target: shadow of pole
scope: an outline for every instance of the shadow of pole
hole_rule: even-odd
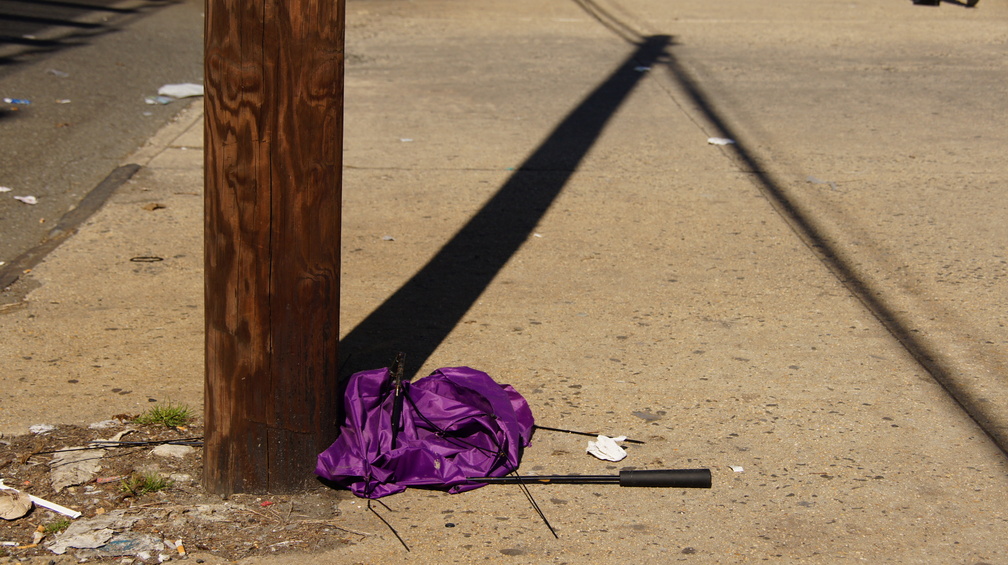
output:
[[[667,55],[666,48],[671,42],[670,36],[652,36],[637,42],[637,47],[610,76],[575,107],[478,212],[410,279],[341,340],[339,347],[345,362],[342,377],[360,370],[387,366],[396,351],[406,352],[406,376],[414,375],[458,323],[503,267],[527,239],[600,135],[605,126],[644,75],[635,67],[650,66]]]
[[[725,147],[742,165],[745,172],[750,173],[758,188],[808,248],[813,251],[834,275],[873,315],[902,346],[950,395],[1003,452],[1008,456],[1008,429],[1003,424],[1004,418],[997,413],[995,404],[976,397],[955,376],[950,366],[938,358],[938,354],[909,329],[905,321],[885,302],[880,293],[860,277],[845,258],[825,236],[812,217],[797,206],[760,160],[747,149],[727,122],[718,112],[700,85],[680,64],[672,52],[664,62],[673,81],[679,85],[721,137],[732,139],[735,143]]]

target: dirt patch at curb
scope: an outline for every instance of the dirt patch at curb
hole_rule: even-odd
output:
[[[206,493],[199,482],[202,471],[202,447],[190,447],[180,456],[154,454],[155,443],[103,449],[99,471],[82,483],[54,491],[51,472],[57,451],[87,445],[93,441],[107,439],[130,429],[122,438],[123,442],[167,442],[202,437],[202,425],[174,428],[153,425],[139,426],[124,420],[107,421],[102,428],[63,425],[44,432],[12,437],[0,437],[0,473],[5,485],[82,513],[75,521],[36,504],[26,516],[10,521],[0,520],[0,542],[18,542],[0,547],[0,556],[37,563],[114,562],[124,563],[157,562],[185,557],[197,563],[213,563],[255,556],[320,551],[359,541],[366,535],[339,527],[339,502],[353,498],[349,493],[320,487],[305,493],[285,496],[234,495],[226,498]],[[112,537],[95,549],[70,548],[60,557],[50,549],[74,531],[63,529],[74,523],[78,531],[94,523],[94,530],[112,529]],[[167,485],[155,492],[142,493],[130,482],[142,477],[159,477]],[[45,536],[36,544],[32,543],[40,529]],[[185,554],[176,548],[180,541]]]

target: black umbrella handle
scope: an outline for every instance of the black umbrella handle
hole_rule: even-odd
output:
[[[663,470],[633,470],[619,471],[619,486],[624,487],[660,487],[683,488],[712,488],[712,477],[709,469],[667,469]]]
[[[622,487],[704,488],[711,488],[712,482],[710,469],[667,469],[665,470],[630,470],[620,471],[619,475],[542,475],[491,477],[469,477],[468,481],[501,484],[618,484]]]

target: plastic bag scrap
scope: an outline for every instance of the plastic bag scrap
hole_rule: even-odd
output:
[[[204,96],[204,89],[203,85],[192,83],[182,83],[180,84],[166,84],[158,89],[158,95],[174,98],[183,98],[200,96]]]
[[[614,462],[620,461],[626,457],[627,453],[619,444],[627,439],[626,436],[618,436],[613,438],[603,435],[599,435],[595,441],[589,440],[587,449],[587,453],[592,455],[599,459]]]
[[[409,486],[445,489],[454,494],[480,487],[484,483],[469,483],[467,477],[504,476],[518,467],[524,447],[529,446],[535,420],[526,400],[509,385],[500,385],[485,373],[466,367],[438,369],[429,376],[412,383],[403,381],[400,396],[401,410],[398,429],[393,431],[392,416],[397,398],[391,372],[388,368],[356,373],[350,377],[344,399],[346,420],[336,441],[318,457],[316,475],[348,488],[359,497],[377,498],[403,491]]]

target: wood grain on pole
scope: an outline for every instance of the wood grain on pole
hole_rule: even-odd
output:
[[[312,478],[316,455],[333,441],[340,401],[336,394],[338,329],[342,142],[344,0],[207,0],[205,38],[205,280],[206,344],[204,484],[212,492],[291,492],[303,488]]]

